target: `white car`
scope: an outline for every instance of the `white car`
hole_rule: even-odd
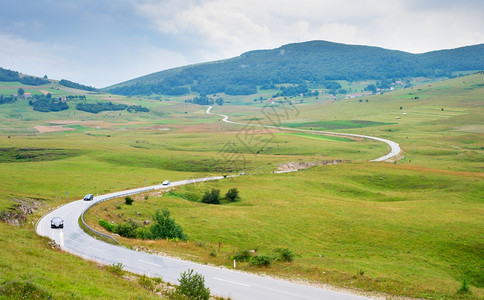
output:
[[[168,180],[164,180],[166,181],[163,181],[162,185],[167,185],[165,186],[170,185],[170,181]]]

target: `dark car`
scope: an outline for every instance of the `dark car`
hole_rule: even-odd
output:
[[[64,220],[62,218],[58,217],[54,217],[51,221],[51,228],[63,228],[64,224]]]
[[[86,194],[83,199],[86,201],[90,201],[93,200],[93,194]]]

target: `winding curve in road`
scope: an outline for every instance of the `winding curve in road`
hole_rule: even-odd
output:
[[[95,239],[83,231],[79,225],[78,221],[82,213],[98,202],[113,198],[176,186],[204,181],[222,179],[222,176],[210,177],[173,182],[168,186],[162,184],[118,192],[97,196],[91,201],[78,200],[59,207],[42,217],[37,223],[36,230],[39,235],[48,237],[55,241],[63,250],[86,259],[105,264],[113,264],[122,263],[125,270],[154,277],[161,277],[164,281],[176,284],[181,273],[190,269],[204,276],[206,285],[210,288],[212,294],[233,299],[324,299],[347,300],[368,299],[361,296],[308,285],[251,274],[229,269],[209,266],[173,258],[135,251],[121,246],[114,245]],[[397,155],[400,151],[398,144],[389,140],[368,136],[353,134],[318,131],[310,131],[324,134],[333,134],[371,139],[383,142],[390,146],[391,151],[387,154],[372,161],[383,161]],[[55,215],[65,220],[64,229],[50,229],[50,221]],[[215,114],[222,117],[225,122],[244,126],[248,124],[229,121],[227,115]],[[272,126],[266,127],[298,131],[309,131],[305,130]],[[211,114],[212,106],[206,110],[206,114]]]

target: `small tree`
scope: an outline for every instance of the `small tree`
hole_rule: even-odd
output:
[[[154,224],[149,228],[152,234],[154,239],[171,239],[176,238],[182,240],[187,240],[187,236],[184,234],[182,229],[180,225],[176,224],[174,219],[170,217],[170,213],[167,209],[163,209],[161,213],[157,209],[153,218]]]
[[[220,204],[220,190],[218,189],[211,189],[210,191],[206,191],[202,199],[203,204],[204,203],[213,204]]]
[[[179,280],[179,285],[176,289],[176,294],[180,295],[184,295],[187,299],[200,300],[208,300],[210,297],[210,289],[205,287],[204,281],[204,277],[197,273],[193,274],[194,270],[190,269],[182,273],[181,274]]]
[[[234,202],[239,199],[240,199],[238,189],[236,188],[231,188],[233,189],[229,189],[225,196],[227,200],[231,201],[229,202]]]
[[[19,88],[17,92],[17,93],[19,96],[23,96],[25,92],[23,88]]]
[[[132,204],[134,201],[130,196],[126,196],[125,199],[125,204],[128,205],[132,205]]]

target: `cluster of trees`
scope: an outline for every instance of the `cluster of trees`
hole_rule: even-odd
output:
[[[180,225],[176,223],[174,219],[170,217],[170,211],[164,208],[162,211],[156,210],[153,219],[153,224],[148,228],[140,225],[133,221],[126,223],[117,224],[101,220],[97,223],[110,232],[118,234],[123,237],[145,239],[176,239],[185,241],[188,237],[183,231]]]
[[[193,99],[189,99],[185,100],[185,103],[192,103],[200,105],[212,105],[215,103],[220,106],[222,106],[224,102],[224,100],[222,97],[218,97],[218,98],[214,100],[212,97],[202,96],[198,97],[194,97]]]
[[[202,96],[198,97],[194,97],[193,99],[189,99],[185,100],[185,103],[192,103],[202,105],[213,105],[214,103],[213,99],[206,96]]]
[[[58,111],[67,110],[69,107],[67,103],[60,98],[56,97],[53,98],[51,94],[50,93],[46,95],[36,95],[32,98],[34,99],[29,100],[29,105],[31,105],[35,111],[44,112],[54,112]]]
[[[97,91],[97,89],[93,87],[84,85],[77,83],[64,79],[63,79],[59,81],[59,84],[63,86],[81,90],[90,91]]]
[[[147,112],[151,111],[147,108],[140,105],[130,105],[132,106],[128,106],[127,109],[128,112]]]
[[[82,100],[86,100],[86,96],[84,95],[69,95],[65,97],[67,98],[65,99],[72,100],[77,99]]]
[[[202,64],[164,71],[149,75],[133,80],[122,87],[114,87],[107,90],[113,93],[128,95],[142,94],[146,89],[152,92],[159,86],[172,89],[183,88],[186,93],[189,87],[192,92],[197,92],[202,96],[224,92],[231,95],[242,94],[246,95],[255,92],[257,86],[267,89],[277,84],[300,84],[304,83],[319,85],[333,81],[330,89],[336,93],[342,88],[333,82],[337,80],[357,81],[361,80],[418,77],[438,77],[442,76],[451,77],[454,71],[484,69],[484,44],[450,50],[437,51],[421,54],[414,54],[375,47],[339,44],[322,41],[312,41],[303,43],[285,45],[277,49],[246,52],[238,57],[222,61]],[[167,93],[160,89],[159,93]]]
[[[16,101],[17,101],[17,97],[11,96],[6,96],[0,95],[0,104],[3,104],[12,103]]]
[[[6,69],[4,69],[0,67],[0,81],[12,82],[13,81],[18,81],[24,84],[30,85],[34,85],[36,86],[46,84],[51,82],[45,78],[41,78],[29,76],[23,76],[21,77],[18,72]]]
[[[220,195],[220,190],[218,189],[210,189],[212,190],[207,190],[202,198],[201,202],[209,204],[220,204],[222,199]],[[225,195],[225,199],[229,202],[234,202],[240,199],[239,193],[237,188],[230,188]]]
[[[124,104],[115,104],[111,102],[98,102],[94,103],[79,103],[76,105],[76,109],[79,110],[88,112],[93,113],[98,113],[104,111],[117,111],[124,110],[128,108],[128,106]]]

